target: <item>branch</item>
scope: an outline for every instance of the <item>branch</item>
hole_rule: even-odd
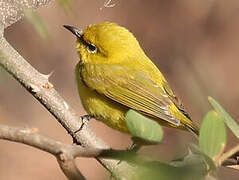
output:
[[[48,137],[43,136],[37,133],[39,131],[36,129],[22,128],[12,127],[1,125],[0,126],[0,139],[2,139],[10,141],[22,143],[42,150],[51,154],[55,156],[57,156],[62,153],[65,153],[70,154],[73,158],[80,157],[95,157],[99,156],[99,155],[102,150],[103,149],[91,148],[84,148],[78,145],[71,145],[65,144],[59,141],[54,140]]]
[[[90,148],[84,148],[78,145],[71,145],[65,144],[59,141],[37,134],[38,129],[20,128],[12,127],[0,125],[0,139],[21,143],[40,149],[53,155],[57,158],[58,163],[64,173],[69,179],[73,180],[77,179],[82,180],[80,179],[85,179],[78,169],[75,163],[74,159],[78,157],[100,157],[111,158],[115,157],[117,159],[122,159],[120,160],[126,159],[131,156],[127,151],[120,151],[108,149]],[[136,162],[136,154],[132,162]],[[138,158],[137,161],[142,160]]]
[[[221,165],[228,167],[234,168],[235,169],[239,169],[239,164],[238,160],[239,156],[239,145],[236,145],[236,146],[232,148],[226,152],[222,154],[222,155],[218,160],[218,164]]]
[[[48,137],[43,136],[37,133],[38,129],[20,128],[12,127],[0,125],[0,139],[21,143],[40,149],[53,155],[57,158],[58,163],[60,167],[68,179],[73,180],[85,180],[84,176],[80,172],[75,163],[74,159],[78,157],[93,157],[98,158],[96,157],[112,158],[120,160],[126,160],[132,163],[136,164],[144,163],[150,159],[138,156],[136,153],[127,151],[107,149],[91,148],[84,148],[78,145],[71,145],[65,144],[59,141],[54,140]]]
[[[6,40],[3,36],[3,29],[8,26],[20,19],[23,16],[22,11],[25,7],[33,8],[37,8],[50,2],[50,0],[30,0],[20,1],[16,0],[10,1],[0,0],[0,8],[1,14],[4,14],[4,16],[0,16],[1,23],[0,24],[0,65],[6,70],[42,104],[58,121],[67,131],[73,138],[76,143],[86,147],[105,149],[110,148],[88,128],[85,128],[77,134],[73,133],[81,127],[81,118],[77,116],[75,112],[65,101],[58,93],[48,79],[50,75],[45,75],[40,73],[35,69],[12,47]],[[130,179],[132,167],[127,164],[123,162],[119,165],[117,160],[101,159],[96,159],[118,179]],[[22,6],[20,2],[23,2]],[[16,11],[13,11],[15,7]]]
[[[66,156],[73,158],[73,159],[79,157],[95,157],[114,158],[120,160],[131,160],[127,157],[131,156],[134,161],[130,162],[141,161],[145,160],[148,158],[141,156],[143,157],[137,157],[136,153],[132,151],[118,150],[109,149],[89,148],[85,148],[81,146],[77,145],[69,145],[42,135],[38,134],[38,129],[21,128],[5,126],[4,125],[0,125],[0,139],[16,142],[25,144],[31,146],[49,153],[55,156],[60,156],[59,159],[68,159],[63,157]],[[62,157],[60,154],[64,154]]]
[[[81,117],[77,116],[75,112],[64,100],[57,92],[53,87],[53,86],[48,80],[49,76],[41,74],[35,69],[18,54],[2,36],[0,39],[0,65],[5,69],[33,95],[39,102],[45,106],[47,110],[51,113],[73,138],[76,143],[84,146],[85,147],[91,147],[95,148],[108,149],[109,147],[88,128],[85,128],[77,134],[73,133],[81,127]],[[112,160],[98,159],[98,161],[116,177],[124,177],[130,174],[124,172],[130,170],[126,163],[122,163],[118,166],[118,161]]]
[[[192,172],[196,165],[199,167],[201,167],[200,174],[206,174],[206,165],[204,161],[200,161],[200,156],[196,155],[191,155],[187,157],[187,160],[183,161],[176,161],[171,164],[164,163],[157,161],[155,161],[149,157],[138,154],[132,151],[118,150],[108,149],[88,148],[84,148],[78,145],[69,145],[52,139],[38,134],[36,129],[19,128],[4,126],[0,126],[0,139],[3,139],[16,142],[22,143],[40,149],[53,155],[56,157],[61,168],[64,173],[69,180],[78,180],[76,179],[85,180],[84,176],[80,172],[75,163],[74,159],[78,157],[101,157],[120,160],[121,163],[117,165],[119,165],[125,161],[134,164],[136,168],[151,168],[151,172],[148,172],[149,174],[154,173],[158,173],[158,169],[161,169],[164,173],[165,168],[169,171],[176,174],[183,170],[190,170],[187,168],[191,168]],[[142,174],[140,174],[140,169],[135,172],[131,172],[134,177],[133,179],[139,179]],[[199,170],[197,167],[195,172]],[[188,176],[186,172],[185,177]],[[158,175],[160,176],[160,172]]]
[[[76,146],[71,146],[67,144],[64,144],[60,142],[37,134],[35,129],[19,128],[10,127],[6,126],[0,126],[0,139],[3,139],[11,141],[18,142],[40,149],[49,153],[50,153],[56,157],[61,168],[64,173],[68,179],[73,180],[83,180],[85,179],[78,169],[74,161],[73,153],[76,148]],[[77,151],[81,150],[82,152],[87,150],[78,146]]]
[[[0,0],[0,20],[1,26],[3,26],[5,28],[11,25],[21,19],[24,15],[24,10],[27,9],[35,9],[43,6],[54,0],[26,0],[22,1],[16,0]]]

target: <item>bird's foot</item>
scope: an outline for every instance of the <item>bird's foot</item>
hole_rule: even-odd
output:
[[[80,117],[82,122],[82,123],[79,129],[74,132],[75,133],[79,132],[80,131],[85,127],[86,127],[88,123],[90,120],[90,119],[94,118],[93,117],[89,115],[85,115]]]

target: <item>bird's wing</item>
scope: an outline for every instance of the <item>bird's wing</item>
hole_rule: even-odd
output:
[[[187,118],[191,120],[190,116],[189,115],[186,111],[181,101],[180,102],[180,98],[179,100],[172,91],[170,87],[169,86],[168,82],[164,81],[163,82],[163,87],[165,91],[168,95],[171,100],[175,105]]]
[[[130,70],[124,67],[119,66],[115,65],[85,65],[81,70],[81,77],[84,83],[90,88],[97,91],[99,93],[104,95],[113,100],[126,106],[130,108],[141,112],[149,116],[159,118],[177,126],[181,125],[180,124],[180,120],[176,119],[170,112],[170,107],[173,103],[171,99],[167,93],[144,73],[135,71],[136,70]]]

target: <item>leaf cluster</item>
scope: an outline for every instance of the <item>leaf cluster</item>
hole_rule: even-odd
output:
[[[200,129],[200,133],[196,144],[190,144],[188,147],[189,150],[187,155],[176,160],[166,163],[158,161],[141,159],[140,164],[137,160],[138,171],[135,174],[135,179],[161,179],[165,180],[182,179],[198,180],[205,179],[217,179],[217,173],[222,165],[223,166],[238,169],[237,162],[235,163],[237,157],[230,156],[230,153],[227,157],[227,152],[224,152],[227,144],[227,137],[226,126],[230,129],[235,136],[239,139],[239,126],[236,122],[225,110],[218,102],[211,97],[207,98],[214,109],[215,110],[210,110],[203,119]],[[133,135],[134,136],[142,139],[147,142],[160,143],[163,138],[163,130],[159,124],[133,110],[129,110],[126,115],[126,119],[127,125]],[[132,159],[130,161],[132,164]]]

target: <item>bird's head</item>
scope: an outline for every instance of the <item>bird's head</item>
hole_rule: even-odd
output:
[[[77,38],[77,51],[83,63],[120,63],[126,58],[125,56],[129,57],[139,55],[142,53],[144,54],[138,42],[132,33],[125,28],[114,23],[108,22],[93,25],[89,25],[86,29],[82,30],[74,27],[65,25],[64,27],[73,33]]]

